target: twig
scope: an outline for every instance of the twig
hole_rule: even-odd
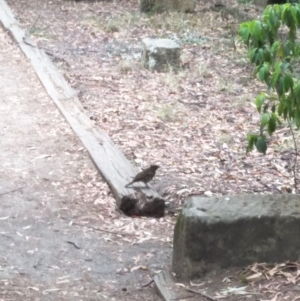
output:
[[[135,234],[125,233],[123,233],[112,231],[102,229],[87,225],[75,222],[64,217],[59,217],[62,219],[67,221],[72,222],[72,224],[79,226],[80,226],[92,229],[96,231],[104,232],[109,234],[129,236],[136,236]]]
[[[154,279],[152,279],[146,283],[142,285],[142,288],[144,288],[150,285],[154,282]]]
[[[20,187],[16,189],[2,193],[0,193],[0,195],[3,195],[11,193],[19,190],[24,188],[25,186],[21,187]]]
[[[25,37],[23,37],[23,42],[28,45],[36,49],[42,49],[45,53],[54,58],[58,60],[63,61],[70,67],[70,64],[62,57],[56,55],[49,50],[43,47],[38,47],[34,45],[27,41]]]
[[[290,132],[291,132],[294,144],[295,154],[295,159],[294,164],[292,168],[292,169],[294,180],[295,193],[297,194],[298,192],[297,186],[296,169],[298,153],[296,140],[295,137],[293,129],[292,129],[290,121],[287,123],[289,124]]]
[[[269,186],[268,184],[258,181],[260,184],[264,186],[270,190],[275,190],[279,192],[281,195],[283,192],[281,190],[276,187],[274,187],[274,188]]]
[[[23,42],[28,45],[34,48],[39,48],[44,50],[45,52],[46,53],[54,57],[59,59],[63,60],[65,59],[56,56],[47,49],[43,47],[39,47],[32,44],[28,41],[27,42],[26,37],[23,37]],[[82,52],[99,53],[101,51],[99,50],[92,50],[85,48],[64,48],[65,51],[76,52],[76,51],[79,52],[81,51]]]
[[[190,91],[183,86],[180,87],[186,91],[184,92],[186,92],[192,96],[193,97],[197,99],[200,97],[196,94]]]
[[[14,241],[14,237],[13,239],[11,236],[1,233],[0,234],[2,236],[8,238]]]
[[[39,265],[40,265],[42,258],[39,258],[35,264],[33,266],[36,270]]]
[[[209,300],[213,301],[217,301],[217,299],[213,298],[213,297],[201,292],[188,288],[184,288],[186,291],[201,295],[202,296],[208,299]]]
[[[80,249],[80,247],[73,242],[71,241],[65,241],[68,243],[72,245],[77,249]]]
[[[34,48],[38,48],[36,46],[27,41],[25,37],[23,37],[23,41],[25,44],[30,46]]]

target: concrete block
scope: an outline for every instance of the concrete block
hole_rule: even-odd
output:
[[[288,260],[299,260],[300,250],[300,195],[246,195],[213,197],[209,198],[193,196],[187,200],[177,221],[174,233],[174,244],[172,266],[175,273],[183,279],[190,279],[200,277],[210,269],[244,266],[256,262],[280,262]]]

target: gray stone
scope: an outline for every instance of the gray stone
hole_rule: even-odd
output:
[[[154,12],[173,11],[189,13],[190,13],[194,12],[195,8],[195,0],[140,0],[140,11],[143,12]]]
[[[172,266],[175,273],[184,280],[200,277],[207,271],[211,269],[244,266],[256,262],[281,262],[287,260],[298,260],[300,253],[300,195],[248,195],[213,197],[209,198],[193,196],[187,200],[177,221],[174,233],[174,244]]]
[[[156,39],[146,38],[142,40],[143,46],[143,62],[145,67],[150,70],[155,70],[159,72],[165,72],[171,70],[177,70],[180,66],[180,55],[181,49],[179,45],[175,41],[168,39]]]

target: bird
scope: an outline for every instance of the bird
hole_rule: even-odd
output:
[[[147,183],[151,181],[154,178],[156,171],[159,167],[158,165],[151,165],[151,166],[138,173],[133,179],[132,181],[125,185],[125,187],[127,187],[132,184],[136,182],[144,182],[144,183],[148,188],[148,184]]]

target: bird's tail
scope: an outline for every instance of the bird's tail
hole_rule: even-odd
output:
[[[129,185],[133,184],[133,181],[130,182],[124,186],[126,187],[131,186]]]

